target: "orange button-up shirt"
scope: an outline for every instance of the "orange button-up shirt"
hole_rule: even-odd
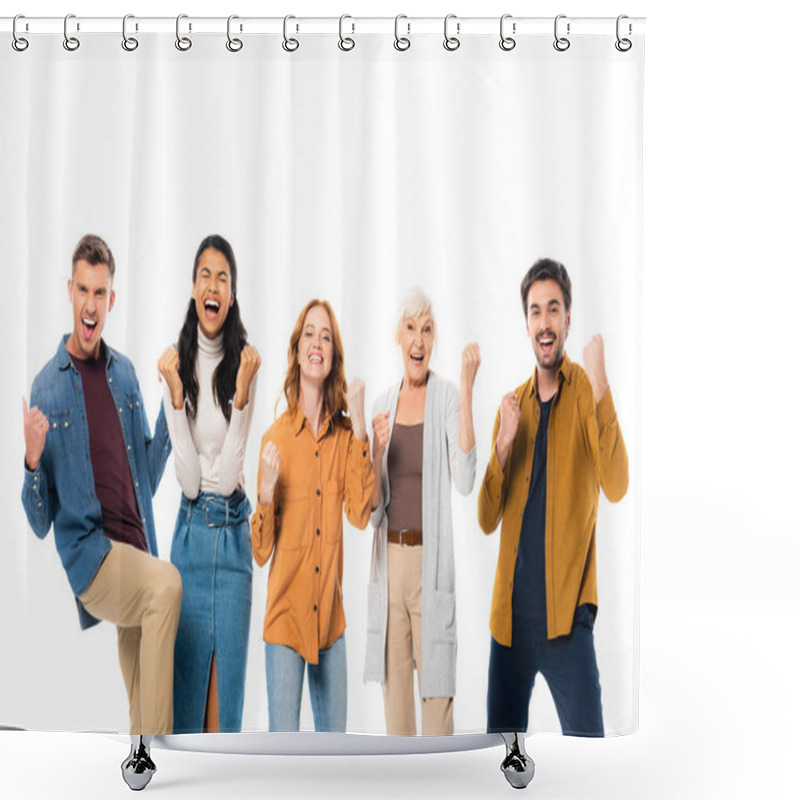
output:
[[[342,595],[343,555],[343,506],[349,522],[363,530],[369,521],[374,478],[368,443],[359,441],[350,430],[324,416],[315,438],[304,414],[298,409],[293,413],[285,412],[262,437],[261,452],[269,440],[275,444],[280,454],[280,471],[272,502],[266,506],[258,504],[251,521],[251,537],[254,558],[261,567],[271,558],[263,636],[266,642],[289,646],[309,663],[317,664],[319,651],[330,647],[343,632],[346,626]],[[259,458],[258,486],[261,481],[261,462]]]
[[[628,457],[609,389],[596,404],[588,377],[583,369],[565,356],[558,374],[559,387],[552,406],[548,428],[546,471],[545,558],[546,607],[548,639],[570,633],[576,607],[583,603],[597,604],[596,553],[595,532],[600,487],[612,503],[625,496],[628,484]],[[501,538],[490,619],[491,632],[498,644],[512,645],[512,599],[516,561],[524,509],[528,498],[540,409],[537,399],[538,375],[536,370],[530,379],[515,390],[522,414],[516,434],[503,469],[498,462],[495,446],[501,420],[499,410],[494,425],[490,458],[478,498],[479,525],[487,533],[494,531],[502,517]]]

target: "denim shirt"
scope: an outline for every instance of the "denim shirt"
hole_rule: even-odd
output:
[[[81,376],[75,367],[66,348],[68,335],[64,335],[55,355],[35,377],[29,407],[37,406],[47,417],[49,424],[44,450],[37,469],[32,471],[25,467],[22,502],[31,527],[38,538],[44,538],[53,524],[57,549],[77,602],[81,627],[87,628],[99,622],[84,609],[78,598],[88,587],[111,547],[110,540],[104,535],[101,507],[95,493],[95,483],[90,455],[90,443]],[[154,556],[158,555],[153,516],[152,497],[162,476],[171,448],[162,404],[152,439],[134,367],[126,357],[105,345],[107,382],[119,415],[138,507],[149,551]]]

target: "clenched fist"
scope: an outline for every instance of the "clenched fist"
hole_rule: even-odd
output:
[[[372,421],[373,433],[373,462],[381,463],[385,449],[389,441],[390,435],[389,419],[390,411],[384,411],[375,416]]]
[[[364,408],[365,386],[363,381],[359,378],[354,378],[349,384],[346,398],[355,437],[364,443],[367,437]]]
[[[23,406],[24,434],[26,448],[25,453],[25,463],[29,470],[35,471],[38,467],[45,445],[47,432],[49,428],[49,421],[42,411],[35,406],[28,410],[27,402],[23,396],[22,402]]]
[[[261,472],[258,490],[258,501],[260,505],[265,506],[272,502],[274,496],[274,492],[280,472],[281,459],[277,446],[272,442],[268,440],[263,449],[261,455]]]
[[[471,395],[478,369],[481,364],[479,347],[477,343],[470,343],[464,349],[462,353],[461,384],[461,388]]]
[[[516,435],[521,417],[521,410],[515,392],[511,391],[502,398],[500,409],[500,425],[496,441],[496,452],[502,468],[504,466],[508,453]]]
[[[245,345],[241,352],[240,364],[237,372],[234,405],[238,410],[242,410],[249,403],[249,392],[252,381],[256,374],[261,364],[261,360],[256,348],[250,345]]]
[[[169,347],[163,353],[158,362],[159,380],[165,380],[170,391],[173,408],[179,410],[183,407],[184,401],[184,390],[182,382],[179,375],[179,359],[177,351],[173,347]]]
[[[583,356],[585,370],[592,386],[595,403],[598,403],[605,393],[608,388],[608,382],[605,369],[604,354],[604,344],[601,334],[596,334],[590,340],[584,349]]]

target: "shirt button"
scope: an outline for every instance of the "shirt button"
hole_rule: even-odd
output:
[[[119,407],[118,410],[120,414],[121,414],[123,410],[122,407]]]
[[[129,451],[131,450],[131,446],[129,445],[127,445],[127,450]]]
[[[139,484],[137,480],[135,483],[135,487],[138,488],[139,486]]]
[[[314,604],[313,609],[314,612],[317,612],[318,608],[316,604]]]
[[[509,588],[513,588],[513,583],[511,582],[509,582]]]
[[[319,566],[315,566],[315,573],[317,573],[317,575],[320,571]]]
[[[525,477],[526,482],[529,481],[529,477],[527,474]]]
[[[109,377],[109,383],[112,383],[113,381],[113,377]]]
[[[319,456],[319,452],[317,449],[314,454],[316,458],[317,457]]]
[[[362,451],[362,456],[366,457],[367,453],[367,451],[365,450]]]
[[[320,530],[318,527],[316,530],[316,535],[319,536],[320,534]]]
[[[316,495],[319,496],[321,496],[321,492],[320,489],[317,489],[316,491]]]
[[[38,503],[38,507],[42,507],[42,503],[40,500]]]

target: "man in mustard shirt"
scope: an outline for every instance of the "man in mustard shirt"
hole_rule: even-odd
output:
[[[491,455],[478,498],[479,525],[487,534],[495,530],[502,517],[501,541],[492,602],[490,625],[492,634],[487,701],[488,732],[525,732],[528,725],[528,710],[536,673],[541,673],[548,683],[564,734],[599,736],[604,734],[599,677],[593,639],[593,626],[597,608],[596,553],[595,531],[600,487],[611,502],[621,501],[628,487],[628,459],[606,376],[602,337],[596,334],[583,351],[584,369],[569,359],[564,349],[571,322],[571,281],[562,263],[542,258],[529,269],[521,284],[521,299],[536,363],[534,373],[524,384],[504,396],[494,424]]]

